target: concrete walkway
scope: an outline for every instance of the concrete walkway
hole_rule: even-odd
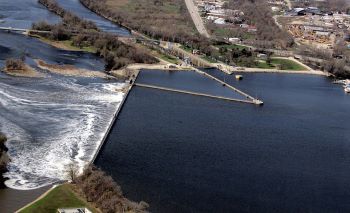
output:
[[[135,86],[143,87],[145,88],[161,90],[171,92],[173,92],[185,94],[197,96],[207,97],[208,98],[219,99],[229,101],[241,102],[242,103],[256,104],[254,101],[250,100],[237,99],[220,96],[212,95],[203,93],[187,91],[188,90],[182,90],[170,88],[158,86],[145,84],[137,83],[135,83]]]
[[[38,189],[30,190],[17,190],[8,188],[4,189],[0,189],[0,212],[5,213],[12,213],[29,203],[36,199],[37,198],[48,190],[49,190],[50,186],[46,186],[48,187],[43,187]]]
[[[56,185],[53,186],[42,194],[37,198],[33,201],[29,203],[28,203],[24,206],[16,211],[15,213],[18,213],[26,208],[30,206],[39,200],[43,198],[50,192],[58,186]]]

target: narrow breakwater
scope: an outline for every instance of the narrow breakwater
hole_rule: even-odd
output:
[[[135,84],[136,81],[139,74],[139,71],[137,71],[133,77],[129,79],[128,83],[130,84],[127,87],[126,91],[120,104],[116,107],[116,111],[113,113],[111,122],[110,122],[106,131],[93,157],[91,161],[90,160],[90,164],[93,164],[98,156],[102,147],[103,147],[109,135],[111,130],[117,119],[119,114],[121,111],[124,105],[124,104],[128,97],[130,92]]]

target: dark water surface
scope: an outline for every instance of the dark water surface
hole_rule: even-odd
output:
[[[238,99],[243,100],[247,100],[244,96],[238,93],[227,87],[222,86],[222,84],[203,75],[201,75],[193,71],[186,71],[180,72],[176,71],[148,70],[143,70],[148,74],[142,74],[138,76],[137,82],[144,84],[169,88],[188,91],[208,94],[210,95],[221,96],[225,97]],[[234,78],[231,76],[226,76],[225,79],[228,78]]]
[[[34,66],[36,63],[32,60],[36,59],[40,59],[50,64],[62,64],[73,65],[77,67],[97,71],[104,71],[104,63],[102,59],[93,54],[75,51],[70,51],[58,49],[33,38],[14,33],[10,33],[0,32],[0,66],[2,67],[4,63],[7,58],[19,58],[25,56],[28,63]]]
[[[37,0],[0,0],[0,27],[26,28],[30,28],[34,22],[45,21],[51,23],[58,23],[60,20],[60,18],[47,10],[44,6],[38,4]]]
[[[56,0],[59,4],[60,6],[69,11],[73,12],[73,13],[81,18],[94,22],[101,30],[105,32],[112,33],[124,36],[129,36],[130,32],[126,29],[121,27],[102,17],[94,13],[82,5],[79,0]]]
[[[344,93],[341,87],[333,84],[327,78],[307,75],[255,74],[245,74],[242,82],[231,81],[238,87],[252,94],[256,93],[266,103],[262,108],[252,105],[235,103],[135,87],[133,89],[114,128],[97,161],[97,165],[112,175],[121,185],[127,196],[135,200],[144,200],[150,203],[151,212],[350,212],[350,135],[349,118],[350,97]],[[171,81],[174,75],[164,74],[164,81]],[[140,79],[146,78],[149,73],[143,72]],[[221,75],[212,70],[214,75]],[[157,77],[154,84],[160,81]]]

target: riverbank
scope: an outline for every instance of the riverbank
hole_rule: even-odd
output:
[[[80,48],[72,44],[73,41],[71,40],[61,40],[63,41],[56,40],[52,40],[38,35],[32,34],[28,35],[35,38],[36,38],[43,42],[52,46],[59,49],[70,51],[79,51],[83,52],[96,53],[97,49],[92,46],[83,46]]]
[[[74,66],[70,65],[64,65],[48,64],[42,60],[36,59],[35,61],[38,67],[42,69],[47,70],[50,72],[67,76],[85,77],[98,78],[103,78],[108,79],[113,78],[113,77],[101,71],[93,71],[85,69],[80,69]]]
[[[6,66],[1,70],[5,73],[12,76],[19,77],[25,77],[36,78],[40,78],[45,77],[45,74],[41,73],[37,71],[33,68],[30,66],[26,64],[23,63],[25,62],[21,62],[20,61],[21,65],[15,68],[12,68],[8,66]]]
[[[71,183],[66,183],[53,187],[44,193],[38,198],[20,209],[16,212],[27,213],[35,212],[38,213],[56,213],[58,208],[71,208],[75,207],[86,208],[94,213],[107,212],[130,212],[147,213],[146,209],[150,206],[144,201],[136,202],[130,200],[123,195],[121,188],[111,177],[99,169],[93,166],[88,166],[82,174],[76,177],[71,176],[72,178]]]
[[[4,173],[7,172],[7,165],[10,159],[7,153],[8,150],[6,146],[5,145],[5,141],[6,143],[7,139],[4,135],[0,133],[0,190],[6,187],[4,183],[6,179],[3,176]]]
[[[52,187],[35,200],[16,211],[16,212],[21,213],[33,213],[31,212],[40,213],[56,213],[58,208],[86,207],[87,208],[94,213],[100,213],[101,211],[95,208],[93,204],[88,202],[76,192],[77,190],[75,186],[71,184],[61,184],[63,185],[54,186]]]

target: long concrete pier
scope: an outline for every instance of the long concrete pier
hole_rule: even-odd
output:
[[[219,79],[205,72],[198,69],[194,69],[194,71],[198,73],[214,80],[220,83],[225,86],[226,86],[236,92],[242,95],[248,99],[253,103],[257,105],[263,105],[263,101],[260,100],[255,98],[244,92],[234,87]]]
[[[244,103],[255,104],[253,101],[249,100],[244,100],[231,98],[220,96],[206,94],[204,93],[194,92],[183,90],[176,89],[164,87],[152,85],[137,83],[135,83],[135,87],[136,86],[153,89],[161,90],[166,91],[179,93],[191,95],[198,96],[206,97],[211,98],[224,100],[231,101],[239,102]]]
[[[100,151],[104,145],[107,139],[114,124],[116,120],[124,105],[124,104],[128,97],[131,90],[135,84],[135,82],[138,76],[139,72],[136,72],[134,77],[129,80],[133,81],[129,85],[127,91],[124,96],[123,99],[120,104],[119,104],[117,109],[113,115],[113,117],[110,123],[109,124],[107,129],[92,159],[89,164],[91,164],[90,165],[94,163]]]

